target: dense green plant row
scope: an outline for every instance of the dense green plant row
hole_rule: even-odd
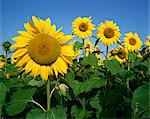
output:
[[[93,55],[89,55],[88,57],[76,59],[73,61],[73,65],[68,69],[68,73],[63,77],[56,78],[50,82],[51,92],[52,96],[51,101],[51,109],[49,113],[43,108],[46,108],[46,90],[45,86],[46,82],[42,81],[41,80],[40,76],[35,79],[23,72],[13,64],[9,58],[7,60],[7,65],[3,67],[2,71],[0,74],[0,115],[4,118],[25,118],[29,119],[52,118],[60,119],[61,118],[132,118],[149,118],[150,105],[148,99],[149,101],[149,75],[150,71],[149,60],[149,51],[145,56],[146,50],[144,47],[141,51],[144,57],[140,59],[137,54],[133,52],[129,53],[129,61],[122,65],[116,60],[103,60],[104,65],[98,67],[98,62],[97,58]],[[80,47],[79,43],[76,43],[76,48]]]

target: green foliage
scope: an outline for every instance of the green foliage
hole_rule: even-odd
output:
[[[84,44],[78,41],[77,40],[74,44],[74,51],[76,51],[84,47]]]
[[[10,101],[6,107],[6,111],[9,116],[13,116],[21,112],[25,109],[28,102],[31,102],[32,98],[32,97],[34,94],[36,90],[36,88],[29,88],[27,89],[19,89],[13,93],[14,94],[10,97]]]
[[[27,83],[30,84],[28,85],[40,87],[44,85],[46,82],[40,80],[40,81],[33,79]]]
[[[98,66],[98,61],[96,57],[97,56],[91,55],[89,56],[84,58],[83,63],[84,65],[88,65],[87,64],[95,67],[96,69]]]
[[[38,108],[33,108],[35,109],[30,110],[27,115],[26,119],[44,119],[45,115],[45,113],[43,112],[44,111]]]
[[[148,84],[144,84],[142,85],[135,90],[133,96],[131,105],[132,105],[133,112],[134,114],[134,118],[150,118],[149,111],[150,113],[150,102],[149,104],[150,96],[150,92],[149,94],[150,90],[150,85]]]
[[[5,84],[1,82],[0,83],[0,118],[2,115],[2,108],[4,104],[6,95],[7,93],[7,88]]]
[[[46,112],[42,112],[44,111],[38,108],[33,109],[28,112],[26,119],[66,119],[66,115],[65,111],[62,107],[58,107],[60,108],[54,109],[53,110]]]
[[[48,91],[50,98],[51,105],[50,110],[47,110],[47,98],[46,85],[47,81],[42,81],[40,75],[35,78],[27,74],[13,64],[11,64],[11,59],[7,60],[7,66],[6,64],[0,73],[0,116],[5,119],[6,118],[15,118],[38,119],[85,119],[126,118],[133,118],[137,119],[146,118],[150,118],[149,114],[150,108],[150,104],[148,100],[150,99],[149,91],[149,73],[150,69],[149,56],[147,51],[142,49],[142,57],[138,56],[139,52],[137,53],[133,52],[129,52],[129,56],[127,62],[120,64],[117,60],[113,59],[109,60],[104,60],[102,66],[98,66],[98,60],[93,53],[86,57],[79,57],[78,59],[74,59],[72,66],[68,70],[64,77],[59,74],[57,78],[53,77],[53,80],[50,80],[50,90]],[[80,49],[84,50],[84,44],[76,41],[74,45],[74,50],[76,51]],[[96,44],[98,43],[99,39],[97,39]]]
[[[116,74],[122,75],[126,74],[127,71],[122,67],[121,67],[120,63],[116,60],[105,60],[104,63],[104,65],[107,66],[105,67],[109,69],[113,76],[114,75],[118,75]]]

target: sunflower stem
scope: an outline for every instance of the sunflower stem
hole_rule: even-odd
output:
[[[5,75],[7,78],[7,67],[6,69],[7,63],[8,51],[6,49],[5,56],[6,54],[5,61]]]
[[[127,90],[127,93],[128,95],[131,90],[129,85],[130,81],[129,83],[130,79],[128,76],[126,83],[127,87],[129,90]],[[129,60],[127,66],[128,64],[128,71],[130,71],[130,59],[127,60]]]
[[[47,93],[47,111],[50,111],[50,100],[51,102],[50,95],[50,79],[48,79],[46,87]]]
[[[83,57],[85,57],[85,48],[83,48]],[[83,40],[83,44],[85,47],[84,43],[85,45],[85,41],[83,37],[82,42]]]
[[[106,59],[108,56],[108,51],[109,47],[107,45],[106,47]]]
[[[43,106],[34,100],[33,99],[32,97],[32,100],[30,102],[34,103],[35,104],[41,108],[45,113],[46,111]]]

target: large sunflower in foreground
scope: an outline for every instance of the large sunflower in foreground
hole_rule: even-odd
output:
[[[72,29],[73,34],[78,36],[80,38],[84,39],[85,38],[89,38],[87,37],[92,36],[92,30],[95,30],[94,26],[96,25],[92,24],[92,21],[90,16],[89,18],[85,17],[83,18],[79,17],[75,19],[72,24],[72,27],[73,31]]]
[[[101,42],[106,46],[108,46],[115,43],[115,42],[119,41],[120,37],[121,36],[119,27],[115,24],[117,23],[113,23],[113,21],[106,21],[103,23],[101,23],[101,25],[97,27],[97,37],[101,39],[98,40]]]
[[[125,36],[124,41],[125,47],[127,47],[129,51],[138,51],[142,45],[142,43],[137,33],[134,33],[134,34],[131,32],[125,34],[126,38]]]
[[[51,22],[49,18],[45,20],[45,21],[41,19],[34,16],[32,17],[33,23],[30,20],[29,22],[24,24],[26,31],[17,31],[20,35],[12,39],[17,42],[10,48],[15,48],[15,50],[12,56],[12,58],[17,59],[17,66],[22,66],[26,73],[28,73],[33,76],[35,77],[39,75],[41,75],[41,76],[43,80],[47,80],[48,76],[52,76],[54,75],[57,77],[59,73],[63,75],[65,74],[63,73],[67,73],[68,65],[68,64],[72,64],[72,56],[74,56],[73,45],[65,43],[69,41],[74,37],[72,35],[68,35],[66,36],[62,31],[61,33],[61,28],[58,30],[56,30],[56,26],[55,25],[51,25]]]
[[[114,49],[114,50],[111,51],[111,55],[115,57],[114,58],[120,62],[121,63],[123,63],[127,61],[128,57],[128,50],[122,46],[118,46],[120,47]]]

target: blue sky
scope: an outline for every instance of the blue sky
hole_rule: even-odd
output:
[[[78,16],[92,16],[93,23],[97,25],[101,22],[105,21],[106,20],[112,20],[118,24],[120,28],[122,36],[123,39],[123,37],[125,32],[138,32],[139,35],[142,41],[144,41],[147,35],[150,35],[150,26],[149,22],[150,18],[150,7],[149,9],[150,4],[149,0],[0,0],[0,42],[1,44],[3,41],[10,40],[11,42],[11,38],[17,36],[17,30],[24,30],[23,25],[26,21],[27,22],[29,18],[30,20],[32,15],[42,18],[46,19],[44,18],[50,17],[53,23],[57,24],[57,28],[64,27],[63,30],[66,34],[71,34],[71,24],[74,18]],[[105,48],[100,44],[101,49]],[[0,53],[2,53],[2,51],[0,48]],[[94,43],[94,39],[90,39],[93,41]]]

